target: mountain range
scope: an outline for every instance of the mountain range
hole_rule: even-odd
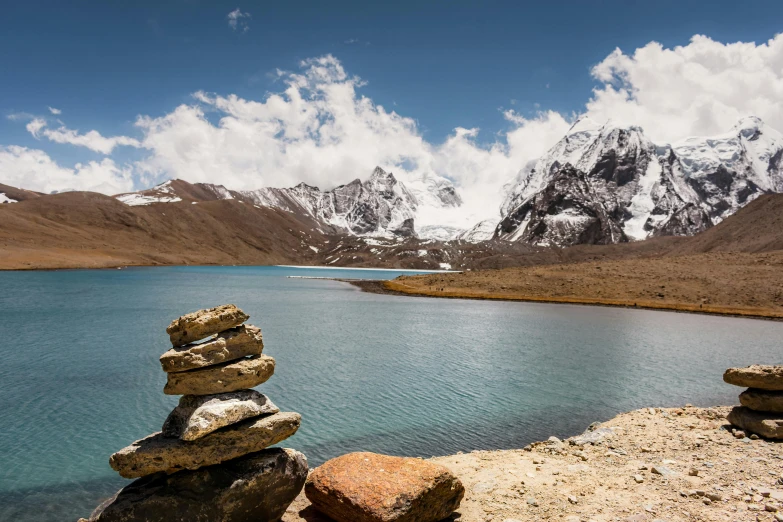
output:
[[[274,208],[297,214],[306,215],[318,222],[322,233],[343,233],[356,236],[411,237],[415,235],[414,222],[418,210],[425,206],[433,208],[460,207],[462,200],[451,182],[445,178],[431,175],[410,187],[400,181],[391,173],[377,166],[367,180],[355,179],[349,183],[326,191],[303,183],[291,188],[264,188],[248,191],[232,191],[220,185],[199,183],[191,184],[181,180],[168,181],[151,189],[115,196],[121,201],[131,206],[188,201],[192,202],[233,199],[259,207]]]
[[[560,261],[587,255],[581,246],[632,243],[639,245],[628,252],[670,252],[676,242],[660,243],[664,236],[695,236],[703,243],[706,232],[765,194],[783,193],[783,136],[757,118],[744,118],[725,134],[707,138],[692,137],[673,144],[655,145],[639,127],[620,127],[608,122],[601,125],[584,118],[576,121],[565,136],[541,158],[524,167],[506,187],[498,218],[486,220],[467,230],[419,218],[442,211],[460,212],[463,197],[449,179],[433,175],[401,179],[378,167],[367,177],[325,191],[303,183],[293,187],[235,191],[221,185],[170,180],[148,190],[111,196],[82,192],[44,194],[0,184],[0,268],[44,268],[138,264],[264,264],[287,263],[418,268],[477,268]],[[768,246],[778,239],[736,224],[732,227]],[[779,205],[755,205],[753,222],[764,223],[763,212],[777,212]],[[728,249],[742,241],[737,232],[724,236]]]
[[[128,205],[188,201],[233,199],[261,207],[275,208],[308,216],[317,222],[322,233],[338,233],[368,237],[418,237],[422,239],[480,241],[496,239],[539,246],[567,246],[579,244],[612,244],[670,235],[687,236],[707,230],[762,194],[783,192],[783,136],[756,117],[748,117],[739,121],[728,133],[710,137],[691,137],[673,144],[654,144],[639,127],[621,127],[609,122],[599,124],[585,117],[576,121],[563,138],[542,157],[521,169],[516,178],[507,184],[497,218],[485,220],[466,231],[440,222],[421,226],[419,217],[427,211],[461,207],[463,198],[449,179],[431,174],[407,184],[378,166],[364,182],[360,178],[326,191],[303,183],[291,188],[264,188],[248,191],[233,191],[219,185],[170,181],[144,191],[116,196]]]

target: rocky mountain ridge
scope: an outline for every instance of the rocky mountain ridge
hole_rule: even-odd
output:
[[[507,195],[501,206],[501,219],[491,237],[543,246],[566,246],[578,244],[611,244],[668,235],[694,235],[722,221],[746,204],[764,194],[783,192],[783,135],[753,116],[740,120],[728,133],[708,138],[692,137],[673,144],[657,145],[647,138],[640,127],[619,127],[609,122],[599,125],[586,118],[579,119],[564,137],[545,155],[532,165],[522,170],[514,181],[507,186]],[[464,238],[468,240],[486,239],[488,227],[483,224],[484,233]]]
[[[116,196],[120,201],[131,206],[184,201],[192,202],[233,199],[260,207],[274,208],[310,217],[322,225],[322,233],[343,233],[360,236],[393,236],[410,237],[422,234],[415,227],[415,219],[419,208],[424,206],[443,207],[459,207],[463,202],[452,183],[445,178],[434,176],[423,176],[410,188],[391,173],[377,167],[367,180],[355,179],[349,183],[323,192],[317,187],[302,183],[290,188],[273,188],[267,187],[255,190],[239,191],[228,190],[221,185],[198,183],[191,184],[182,180],[171,180],[150,189]]]

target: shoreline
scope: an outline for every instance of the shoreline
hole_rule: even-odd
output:
[[[350,267],[313,265],[270,265],[285,268],[308,269],[346,270],[375,271],[406,272],[417,273],[458,273],[462,271],[448,270],[420,269],[385,268]]]
[[[373,271],[403,272],[413,274],[433,274],[458,273],[462,271],[455,270],[416,269],[398,268],[350,267],[336,266],[314,265],[255,264],[186,263],[188,264],[174,263],[119,263],[94,266],[75,266],[41,267],[35,266],[10,268],[0,267],[0,272],[19,272],[52,271],[91,270],[122,270],[132,268],[199,267],[273,267],[303,269],[309,269]]]
[[[776,321],[783,321],[783,312],[766,309],[743,309],[710,305],[702,305],[678,303],[658,303],[635,300],[627,300],[592,298],[523,296],[484,292],[479,294],[449,291],[440,292],[417,289],[394,280],[359,280],[335,279],[353,285],[365,292],[399,296],[450,299],[459,299],[556,304],[564,304],[588,306],[602,306],[609,307],[699,314]]]
[[[448,467],[463,483],[466,494],[457,512],[461,522],[529,522],[545,520],[561,520],[566,522],[653,521],[775,521],[783,509],[782,442],[748,437],[732,428],[726,419],[731,406],[701,407],[686,406],[670,408],[643,408],[619,414],[605,422],[592,424],[583,434],[562,440],[556,437],[530,444],[523,449],[481,450],[425,459]],[[283,522],[324,522],[328,520],[313,510],[305,496],[300,494],[284,515]]]

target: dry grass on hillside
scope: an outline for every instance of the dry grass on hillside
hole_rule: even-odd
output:
[[[611,305],[783,318],[783,251],[756,254],[732,253],[710,253],[693,255],[538,266],[402,277],[384,284],[387,290],[401,293],[439,297],[518,300]]]

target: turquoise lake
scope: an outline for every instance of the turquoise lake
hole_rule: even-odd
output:
[[[229,302],[239,305],[264,332],[265,353],[277,358],[273,379],[257,387],[283,410],[302,413],[301,431],[282,444],[303,451],[313,466],[340,454],[357,450],[426,457],[476,449],[516,448],[551,435],[566,437],[580,432],[593,421],[603,421],[622,411],[648,406],[735,404],[740,390],[722,383],[724,368],[736,365],[783,363],[783,322],[603,307],[417,298],[367,294],[344,282],[286,277],[290,275],[357,278],[392,278],[396,272],[264,267],[161,267],[114,270],[0,272],[0,330],[4,339],[0,351],[0,520],[62,522],[88,515],[95,506],[129,481],[120,478],[108,465],[109,454],[158,429],[179,398],[162,394],[165,378],[157,358],[170,347],[165,328],[177,315]]]

